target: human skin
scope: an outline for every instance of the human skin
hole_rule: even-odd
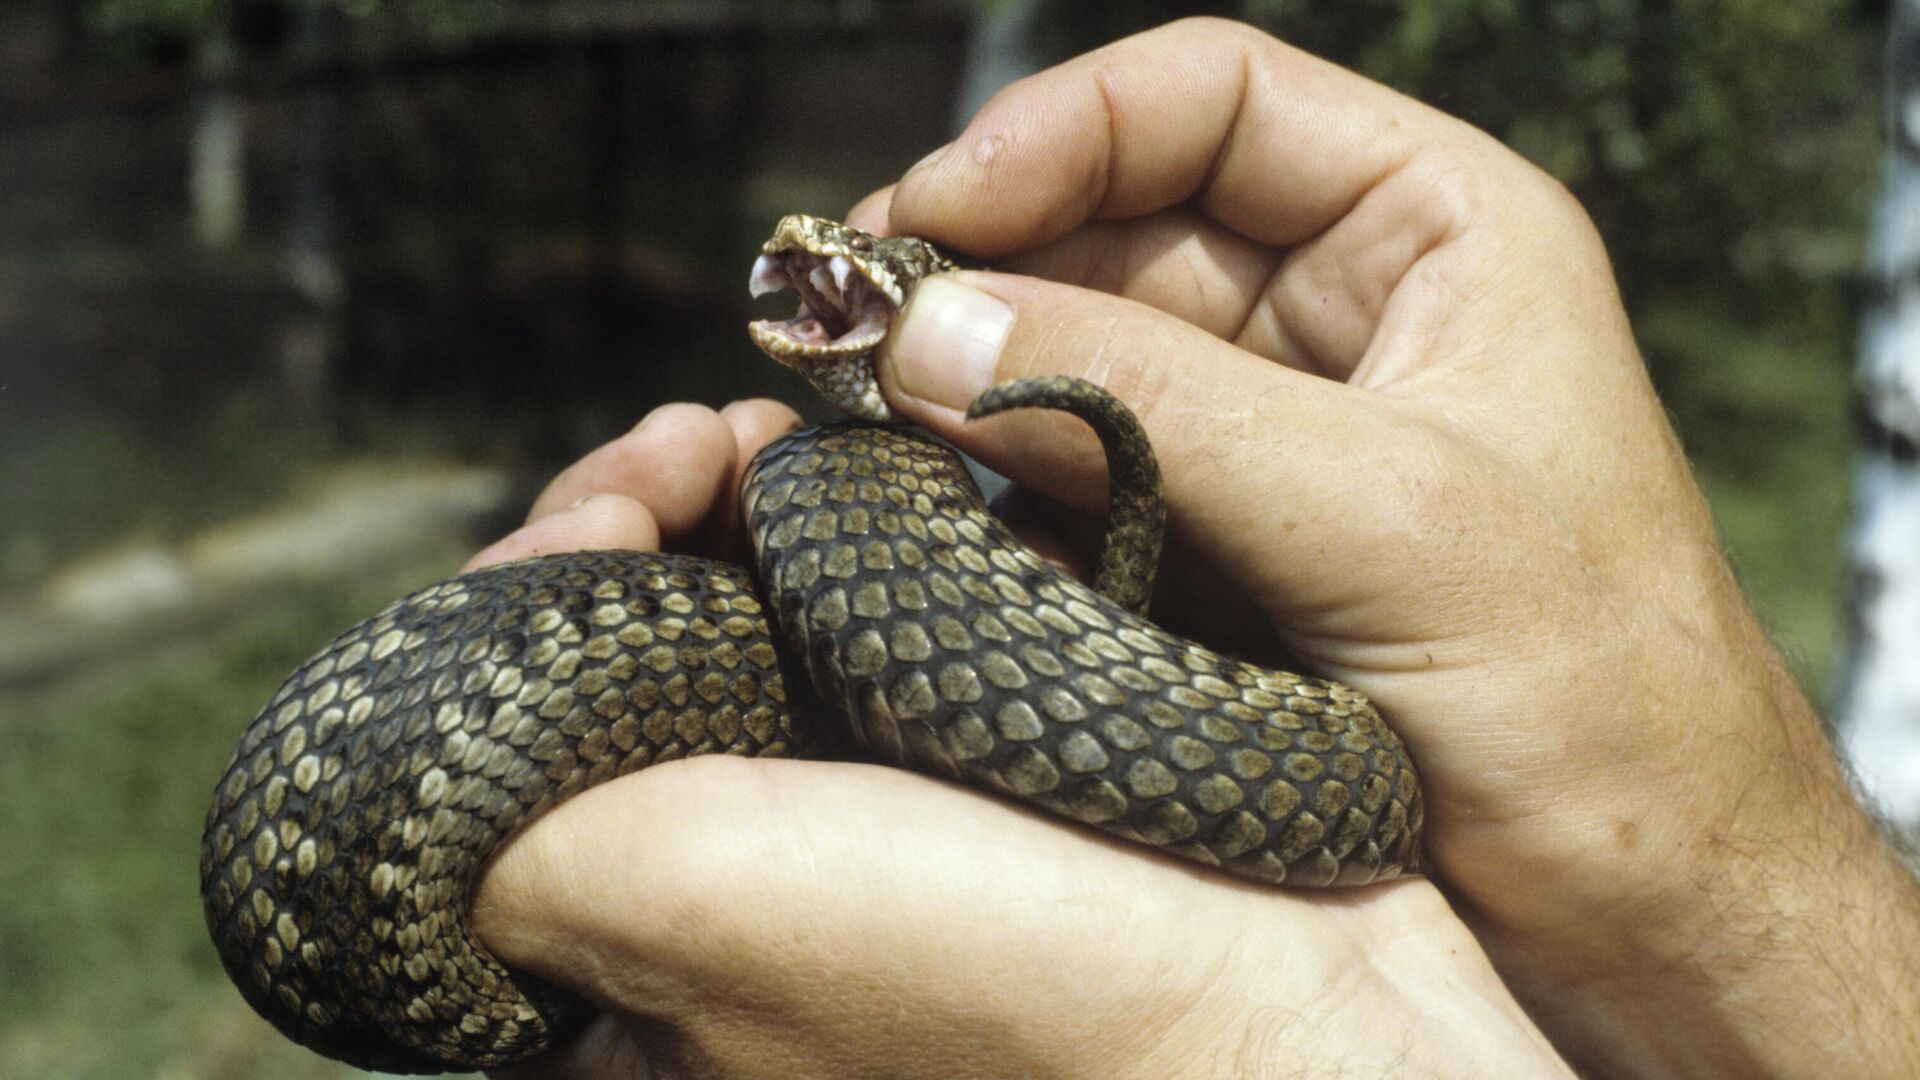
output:
[[[954,141],[854,210],[855,225],[930,238],[1012,272],[958,274],[925,283],[897,325],[880,373],[893,407],[1025,486],[1070,507],[1040,539],[1064,551],[1104,500],[1098,444],[1075,420],[1041,413],[962,423],[963,404],[988,383],[1044,372],[1087,376],[1129,402],[1153,437],[1167,482],[1171,542],[1156,616],[1256,657],[1282,647],[1315,672],[1361,687],[1404,735],[1425,779],[1433,879],[1319,895],[1271,892],[1161,860],[948,784],[862,765],[717,760],[661,766],[582,794],[508,845],[477,890],[474,919],[503,960],[576,988],[606,1010],[586,1038],[521,1075],[1284,1075],[1363,1070],[1401,1075],[1547,1075],[1568,1060],[1603,1075],[1920,1074],[1920,996],[1902,961],[1920,952],[1920,889],[1850,794],[1817,719],[1742,598],[1635,348],[1598,236],[1573,198],[1485,134],[1239,25],[1197,19],[1125,40],[1007,88]],[[752,453],[795,420],[771,402],[669,407],[557,477],[522,530],[475,559],[480,563],[580,546],[659,547],[738,555],[737,475]]]

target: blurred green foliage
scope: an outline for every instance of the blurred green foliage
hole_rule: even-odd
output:
[[[301,16],[344,17],[369,38],[435,41],[457,40],[500,27],[511,4],[506,0],[85,0],[85,19],[108,55],[133,61],[177,55],[198,55],[236,45],[270,45],[279,43]]]
[[[232,747],[238,718],[249,717],[317,643],[462,556],[430,551],[405,571],[347,583],[314,582],[266,596],[211,640],[159,642],[139,656],[102,658],[95,677],[49,690],[0,689],[0,823],[0,1018],[0,1077],[120,1080],[130,1077],[330,1077],[348,1074],[267,1033],[232,992],[206,939],[194,877],[197,842],[209,793]]]
[[[1358,70],[1487,130],[1568,184],[1587,206],[1606,237],[1630,307],[1678,287],[1720,294],[1756,317],[1795,321],[1841,301],[1840,277],[1855,266],[1878,157],[1878,81],[1882,19],[1873,6],[1846,0],[1356,0],[1335,5],[1302,0],[1248,0],[1249,17],[1291,42]]]

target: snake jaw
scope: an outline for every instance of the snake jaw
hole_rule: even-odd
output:
[[[749,324],[749,336],[770,358],[798,372],[835,405],[860,418],[883,423],[894,417],[879,389],[873,356],[914,287],[927,275],[953,268],[953,264],[930,245],[913,238],[882,238],[831,220],[805,215],[791,215],[781,220],[755,262],[748,286],[754,297],[791,288],[802,301],[794,316],[781,320],[757,320]]]
[[[762,351],[780,363],[797,371],[837,406],[860,418],[885,422],[891,415],[875,379],[872,352],[885,337],[900,305],[896,294],[883,291],[844,255],[834,254],[822,259],[810,252],[763,254],[755,263],[749,291],[756,297],[791,287],[803,300],[793,317],[782,320],[758,320],[749,324],[749,334]]]

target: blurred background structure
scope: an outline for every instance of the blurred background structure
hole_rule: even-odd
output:
[[[1832,694],[1843,747],[1862,788],[1889,821],[1913,838],[1920,838],[1920,0],[1896,0],[1889,31],[1886,86],[1889,141],[1883,189],[1874,217],[1871,251],[1872,288],[1860,335],[1857,387],[1859,444],[1854,463],[1854,521],[1849,538],[1851,596],[1847,650]]]
[[[1886,0],[1243,0],[1237,3],[1031,0],[0,0],[0,1079],[329,1077],[349,1074],[278,1041],[227,986],[200,924],[195,872],[201,814],[232,739],[285,673],[332,633],[408,588],[445,576],[478,544],[511,526],[545,475],[665,401],[807,396],[746,343],[746,266],[774,219],[796,209],[835,215],[948,138],[988,92],[1024,72],[1182,14],[1237,15],[1486,128],[1566,182],[1600,222],[1650,366],[1693,457],[1737,568],[1796,671],[1819,696],[1841,641],[1854,328],[1867,298],[1864,237],[1877,186]]]

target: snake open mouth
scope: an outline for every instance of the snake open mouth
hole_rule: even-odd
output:
[[[831,403],[859,418],[884,423],[894,418],[878,384],[874,353],[890,331],[894,317],[906,304],[908,295],[926,276],[956,268],[953,262],[925,241],[910,237],[880,237],[828,219],[799,214],[782,218],[754,264],[749,285],[753,297],[792,288],[802,303],[791,319],[753,321],[748,327],[751,340],[771,358],[801,375]]]
[[[759,320],[750,324],[750,333],[762,349],[781,362],[827,359],[864,353],[876,347],[885,336],[899,304],[846,254],[823,255],[809,250],[797,249],[761,255],[754,263],[749,292],[756,297],[790,288],[801,296],[801,305],[793,317],[782,320]]]

